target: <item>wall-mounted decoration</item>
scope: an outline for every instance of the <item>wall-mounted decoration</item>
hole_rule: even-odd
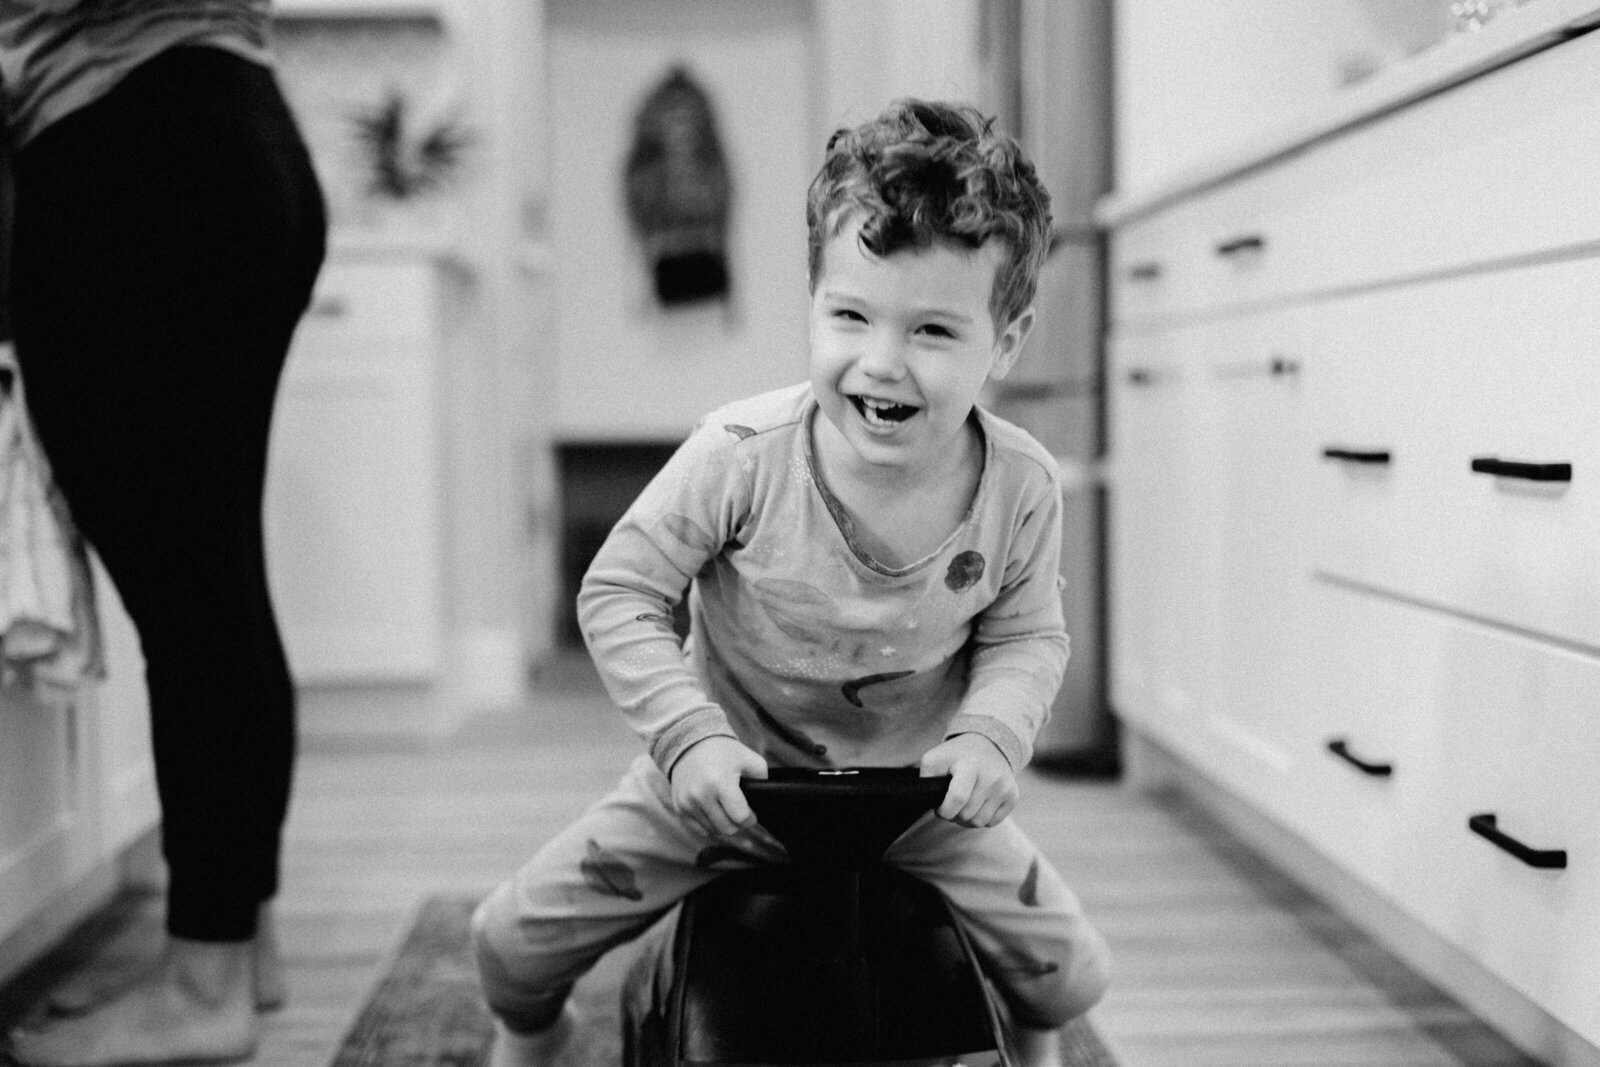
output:
[[[272,30],[278,73],[309,148],[327,202],[330,222],[336,230],[453,231],[486,175],[475,173],[470,152],[444,185],[405,201],[373,193],[375,161],[360,136],[357,116],[378,116],[392,95],[402,98],[400,126],[412,144],[442,116],[468,116],[474,98],[462,45],[439,18],[396,13],[370,17],[316,16],[308,12],[278,11]]]
[[[443,187],[455,175],[472,138],[456,118],[444,118],[418,129],[405,95],[391,89],[377,105],[357,110],[351,117],[355,138],[363,153],[367,196],[392,201],[407,201]]]
[[[635,120],[633,140],[626,167],[626,197],[630,221],[644,251],[657,299],[666,307],[725,298],[730,290],[727,244],[731,183],[710,97],[679,65],[646,97]]]

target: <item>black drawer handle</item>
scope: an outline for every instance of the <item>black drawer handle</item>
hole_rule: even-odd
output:
[[[1327,750],[1356,768],[1366,775],[1374,777],[1390,777],[1393,772],[1393,764],[1368,762],[1357,757],[1350,750],[1347,740],[1339,738],[1331,740],[1327,743]]]
[[[1264,363],[1256,359],[1216,364],[1213,369],[1214,376],[1219,379],[1230,380],[1259,378],[1263,375],[1279,379],[1292,378],[1300,373],[1301,367],[1299,361],[1291,357],[1282,355],[1274,355]]]
[[[1469,829],[1520,860],[1529,866],[1540,869],[1564,869],[1567,865],[1567,854],[1565,850],[1534,849],[1499,830],[1496,825],[1496,816],[1490,812],[1471,816],[1468,821]]]
[[[1130,266],[1127,272],[1130,279],[1145,282],[1158,280],[1163,273],[1161,264],[1156,261],[1143,261]]]
[[[1327,459],[1359,464],[1378,465],[1388,465],[1391,461],[1391,453],[1387,450],[1362,450],[1339,447],[1325,447],[1322,451],[1322,456]]]
[[[1476,457],[1471,460],[1472,472],[1543,482],[1570,482],[1572,478],[1572,465],[1568,463],[1538,463],[1503,460],[1495,457]]]
[[[1216,255],[1227,257],[1264,249],[1266,242],[1265,237],[1253,234],[1241,236],[1224,241],[1215,246]]]

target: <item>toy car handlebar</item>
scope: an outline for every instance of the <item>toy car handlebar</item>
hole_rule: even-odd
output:
[[[824,866],[855,866],[879,859],[891,843],[927,813],[937,808],[950,786],[950,776],[922,777],[917,767],[824,769],[770,768],[768,779],[743,778],[740,785],[760,824],[782,842],[796,861]]]
[[[833,796],[846,795],[906,798],[925,797],[936,807],[947,791],[951,780],[949,775],[922,777],[917,767],[874,767],[827,769],[772,767],[766,779],[748,778],[740,780],[747,797],[752,793],[765,794]]]

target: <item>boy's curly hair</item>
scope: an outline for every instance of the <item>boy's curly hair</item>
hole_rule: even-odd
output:
[[[974,251],[993,238],[1002,241],[1005,253],[996,271],[988,307],[997,331],[1008,325],[1033,302],[1040,267],[1049,249],[1051,226],[1049,196],[1017,142],[992,128],[994,121],[970,106],[905,98],[896,101],[877,118],[852,129],[839,129],[828,141],[825,160],[810,186],[807,203],[809,281],[813,289],[821,273],[824,244],[852,219],[860,219],[860,244],[879,258],[903,250],[922,251],[939,242]]]

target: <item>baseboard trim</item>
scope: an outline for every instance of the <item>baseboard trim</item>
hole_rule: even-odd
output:
[[[0,942],[0,987],[11,981],[41,958],[78,926],[110,903],[122,889],[124,874],[120,857],[110,857],[88,874],[56,894]]]
[[[1191,802],[1292,879],[1480,1018],[1525,1053],[1552,1067],[1600,1067],[1600,1049],[1592,1044],[1265,813],[1130,723],[1123,733],[1125,779],[1130,786],[1148,793],[1174,792]]]

